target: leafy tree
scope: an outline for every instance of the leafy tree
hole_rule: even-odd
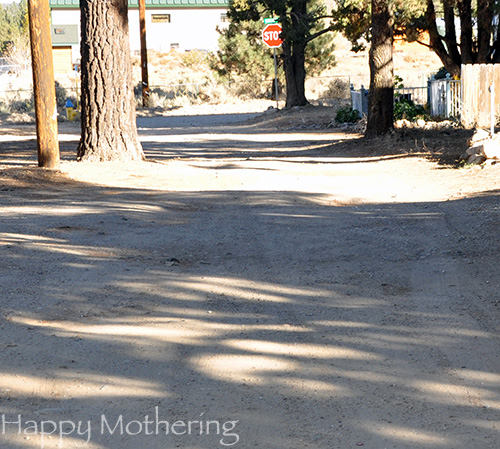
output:
[[[441,0],[442,13],[438,13],[432,0],[427,0],[425,15],[409,25],[416,35],[426,30],[429,34],[430,47],[435,51],[450,74],[454,76],[460,76],[460,64],[500,62],[500,40],[498,20],[498,10],[500,3],[494,0],[478,0],[474,3],[470,0]],[[435,20],[441,16],[444,20],[444,30],[440,30]],[[456,28],[456,21],[457,17],[460,24],[460,35]]]
[[[0,34],[1,38],[0,45],[0,54],[1,54],[5,51],[7,42],[8,42],[8,24],[6,16],[6,12],[5,8],[1,3],[0,5]]]
[[[219,49],[216,54],[210,61],[210,66],[224,79],[232,81],[239,81],[239,91],[257,96],[262,95],[262,87],[268,79],[274,75],[274,63],[268,48],[262,45],[262,23],[258,21],[244,21],[236,22],[232,21],[227,29],[220,31],[221,35],[219,39]]]
[[[139,160],[144,158],[137,132],[128,31],[128,7],[127,0],[112,0],[106,1],[80,0],[81,16],[81,74],[82,78],[81,117],[81,138],[78,150],[78,159],[98,161],[125,160]]]
[[[237,79],[242,80],[240,89],[245,89],[256,95],[262,95],[262,88],[270,78],[274,78],[274,63],[271,50],[262,42],[262,33],[263,25],[262,20],[250,21],[231,22],[228,28],[218,31],[222,34],[219,39],[219,49],[211,62],[211,67],[223,78],[231,80]],[[333,34],[323,34],[306,46],[305,69],[308,74],[318,74],[335,64]],[[284,74],[280,69],[280,81],[284,81]],[[278,64],[282,70],[282,60],[280,56]],[[278,50],[280,55],[282,51]]]
[[[332,26],[324,21],[329,17],[326,13],[326,7],[311,0],[234,0],[230,5],[229,16],[233,22],[250,21],[258,22],[264,14],[278,17],[283,29],[281,36],[283,42],[281,55],[286,81],[286,107],[301,106],[308,104],[305,93],[306,59],[306,48],[309,43],[328,32],[332,31]]]
[[[18,3],[12,3],[5,5],[0,4],[0,53],[4,53],[8,54],[14,47],[23,46],[27,46],[29,32],[28,27],[28,19],[27,0],[22,0]]]
[[[403,37],[409,42],[417,42],[428,47],[437,54],[448,72],[454,76],[460,76],[460,64],[481,63],[500,63],[500,23],[498,19],[500,0],[410,0],[396,0],[394,4],[394,35]],[[339,0],[335,13],[335,28],[343,31],[353,44],[353,49],[357,50],[363,47],[363,43],[371,40],[369,23],[370,11],[368,0]]]

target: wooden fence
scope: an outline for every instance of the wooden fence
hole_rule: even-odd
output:
[[[490,128],[491,118],[491,107],[492,101],[490,87],[494,87],[493,110],[493,117],[496,123],[500,115],[500,64],[464,64],[461,69],[462,87],[462,109],[461,120],[464,127],[469,128],[473,127],[486,128]]]

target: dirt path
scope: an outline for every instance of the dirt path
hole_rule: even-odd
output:
[[[116,164],[84,165],[68,161],[74,148],[75,128],[62,127],[64,158],[61,175],[44,174],[31,167],[33,142],[0,138],[0,248],[1,306],[0,325],[0,445],[2,449],[48,448],[149,449],[171,448],[212,449],[219,447],[282,449],[493,448],[500,447],[500,394],[499,321],[498,170],[496,166],[463,170],[442,169],[423,158],[391,156],[349,156],[340,141],[356,146],[358,136],[324,128],[291,125],[278,130],[254,120],[240,125],[234,116],[198,127],[179,110],[176,118],[139,119],[144,148],[157,161],[131,166]]]

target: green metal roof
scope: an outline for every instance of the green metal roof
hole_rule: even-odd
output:
[[[229,0],[145,0],[146,6],[148,8],[185,8],[183,7],[197,8],[216,7],[225,8],[229,7]],[[75,8],[79,8],[79,0],[50,0],[49,2],[50,8],[54,9]],[[134,8],[138,8],[138,0],[129,0],[129,7]]]

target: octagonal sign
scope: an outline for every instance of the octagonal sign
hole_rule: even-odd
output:
[[[282,31],[282,28],[280,24],[268,24],[264,29],[262,33],[263,42],[270,48],[276,48],[280,47],[283,41],[279,36]]]

